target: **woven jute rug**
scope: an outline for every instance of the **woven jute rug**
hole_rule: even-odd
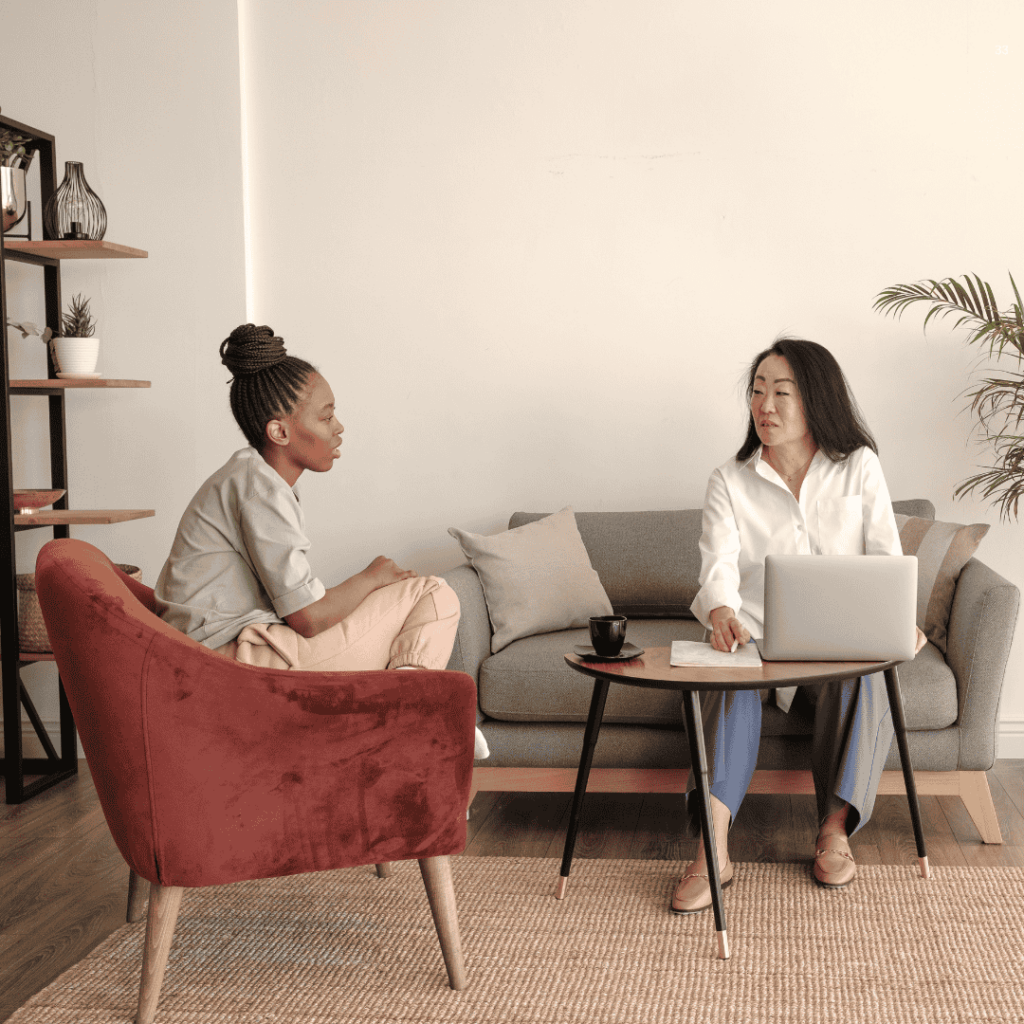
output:
[[[450,991],[416,863],[396,864],[394,876],[381,880],[370,867],[185,892],[156,1020],[165,1024],[389,1024],[396,1022],[452,1022],[456,1024],[658,1024],[662,1022],[863,1022],[867,1024],[958,1024],[1024,1021],[1024,871],[1018,868],[934,868],[931,880],[921,879],[915,865],[860,867],[857,882],[843,891],[816,887],[806,865],[736,864],[734,884],[725,894],[732,958],[718,960],[711,914],[673,917],[667,905],[682,863],[577,859],[564,902],[553,899],[558,860],[459,857],[452,860],[469,988]],[[134,1020],[145,923],[123,927],[14,1015],[11,1024],[107,1024]]]

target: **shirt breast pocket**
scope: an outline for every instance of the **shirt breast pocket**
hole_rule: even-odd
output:
[[[864,553],[862,497],[858,495],[838,498],[822,499],[817,502],[818,530],[818,543],[821,555],[852,555]]]

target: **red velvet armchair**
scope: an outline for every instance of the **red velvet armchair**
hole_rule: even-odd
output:
[[[98,549],[82,541],[63,539],[47,542],[38,556],[35,583],[53,651],[110,832],[131,870],[151,885],[138,1021],[148,1024],[154,1015],[183,888],[411,859],[419,861],[452,988],[462,988],[465,980],[448,856],[464,849],[472,769],[476,696],[474,682],[465,674],[447,671],[318,673],[262,670],[238,664],[212,652],[165,624],[153,611],[153,591],[120,572]]]

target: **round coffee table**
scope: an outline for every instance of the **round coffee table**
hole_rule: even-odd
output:
[[[709,875],[719,957],[730,958],[713,824],[711,817],[707,767],[698,693],[707,690],[760,689],[800,685],[821,685],[884,671],[891,713],[902,766],[922,877],[928,877],[929,872],[917,794],[907,743],[904,710],[897,672],[898,662],[764,662],[757,668],[671,667],[669,647],[648,648],[642,656],[628,661],[589,661],[575,654],[565,654],[565,661],[571,668],[595,679],[582,749],[556,898],[564,899],[586,789],[610,683],[681,691],[681,695]]]

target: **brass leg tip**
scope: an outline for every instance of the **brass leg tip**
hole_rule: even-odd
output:
[[[560,876],[557,885],[555,896],[556,899],[561,900],[564,898],[567,886],[568,876]]]
[[[716,932],[718,943],[718,954],[720,959],[726,960],[730,959],[730,952],[727,931]]]
[[[923,857],[919,857],[919,861],[921,876],[926,879],[930,878],[930,870],[927,856]]]

